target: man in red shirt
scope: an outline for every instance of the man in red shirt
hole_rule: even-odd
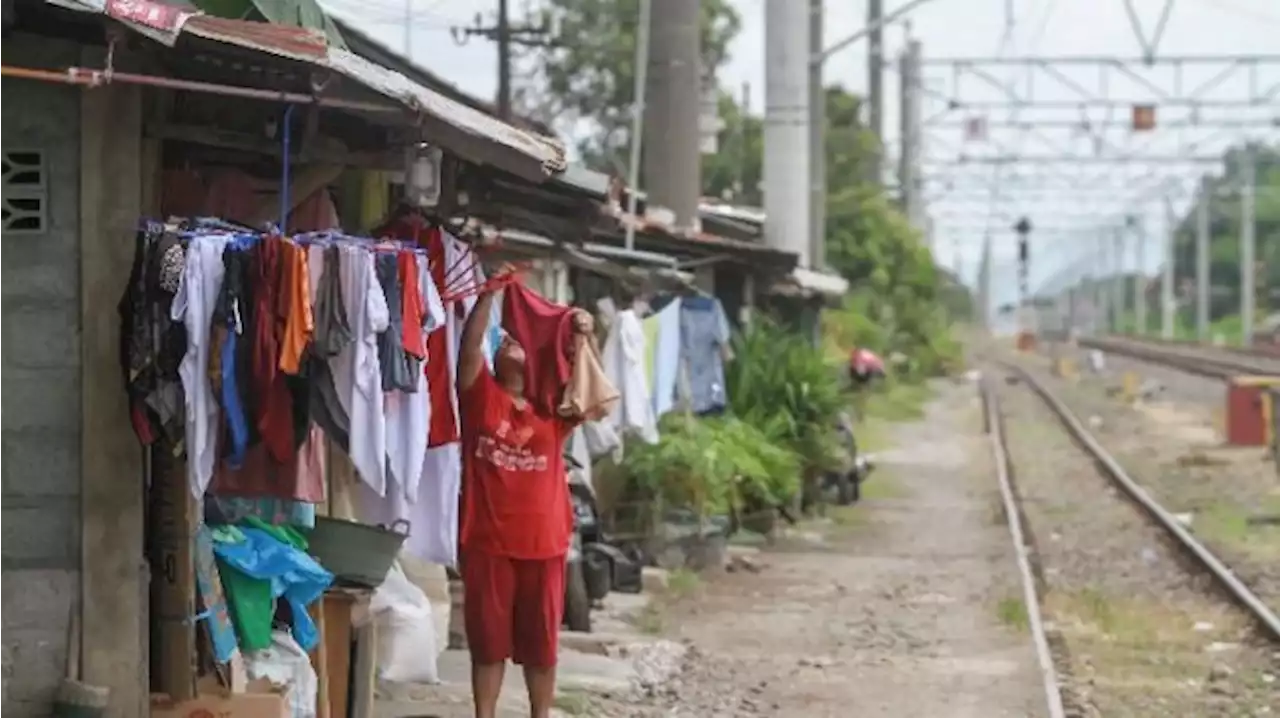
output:
[[[507,658],[523,667],[533,718],[548,718],[554,697],[559,630],[564,608],[566,554],[570,544],[573,520],[562,451],[565,440],[574,427],[574,421],[536,411],[524,397],[525,348],[506,336],[494,356],[492,374],[487,367],[482,349],[493,300],[493,292],[481,294],[463,329],[458,367],[463,473],[460,568],[464,587],[464,616],[472,660],[472,688],[476,718],[495,718]],[[574,332],[589,333],[592,329],[591,315],[576,309],[572,323]]]

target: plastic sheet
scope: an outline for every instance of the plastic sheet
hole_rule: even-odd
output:
[[[278,688],[286,688],[291,718],[314,718],[317,714],[318,679],[307,652],[287,632],[273,631],[271,638],[271,645],[267,648],[245,654],[245,660],[248,677],[252,679],[265,679]]]
[[[223,563],[249,578],[268,582],[270,599],[283,598],[289,603],[294,619],[294,637],[303,648],[309,650],[318,643],[318,631],[306,607],[320,597],[333,580],[333,575],[302,550],[283,542],[266,531],[245,526],[239,528],[244,540],[234,542],[224,541],[215,543],[214,551]],[[264,646],[262,642],[245,640],[247,627],[240,618],[245,612],[236,604],[243,601],[261,599],[239,598],[224,575],[224,580],[238,620],[242,641],[247,648]]]

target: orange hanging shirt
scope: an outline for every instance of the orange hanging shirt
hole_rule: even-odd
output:
[[[285,324],[281,342],[279,369],[287,374],[296,375],[300,372],[302,356],[314,334],[314,317],[310,299],[309,275],[306,251],[294,243],[286,240],[282,243],[283,257],[282,277],[286,303]]]

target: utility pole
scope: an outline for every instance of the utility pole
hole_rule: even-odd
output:
[[[513,25],[510,21],[509,0],[498,0],[496,23],[492,26],[484,26],[478,13],[475,18],[473,26],[464,28],[456,27],[451,28],[451,33],[458,44],[465,44],[470,37],[477,36],[496,42],[498,55],[498,89],[496,103],[499,117],[508,121],[512,115],[512,45],[520,45],[526,47],[547,47],[549,30],[545,26]],[[406,45],[409,45],[411,6],[412,0],[406,0]]]
[[[1209,251],[1210,205],[1212,198],[1212,189],[1209,177],[1204,177],[1201,184],[1201,189],[1196,208],[1195,267],[1196,285],[1196,330],[1197,340],[1201,343],[1209,343],[1210,301],[1210,272]]]
[[[1135,233],[1135,272],[1133,280],[1133,297],[1135,316],[1135,336],[1143,336],[1147,330],[1147,308],[1145,261],[1145,248],[1147,237],[1144,226],[1141,219],[1130,217],[1129,223]]]
[[[1125,242],[1124,232],[1118,229],[1113,232],[1113,254],[1114,272],[1112,284],[1113,300],[1113,332],[1119,334],[1123,333],[1124,314],[1126,310],[1126,301],[1124,288]]]
[[[922,89],[921,64],[922,47],[920,41],[912,39],[908,41],[906,49],[901,58],[901,145],[899,176],[899,185],[902,189],[902,199],[903,211],[914,228],[922,232],[926,229],[924,220],[920,166],[922,133],[921,108]]]
[[[1022,341],[1021,336],[1033,330],[1034,325],[1027,321],[1028,316],[1035,316],[1035,309],[1026,306],[1029,295],[1029,237],[1032,227],[1030,220],[1024,216],[1015,224],[1014,229],[1017,235],[1018,247],[1018,262],[1017,266],[1018,278],[1018,328],[1020,347]]]
[[[695,225],[701,189],[701,156],[699,119],[702,102],[702,75],[700,45],[700,0],[650,0],[650,49],[646,112],[644,116],[644,135],[653,140],[643,152],[643,183],[651,204],[672,210],[678,227],[688,228]]]
[[[810,266],[820,270],[824,264],[825,220],[825,204],[826,192],[824,135],[826,122],[826,100],[823,85],[823,61],[809,61],[809,94],[811,106],[809,124],[810,170]],[[811,57],[817,57],[823,52],[823,0],[810,0],[809,33],[809,48]]]
[[[748,193],[745,174],[748,141],[747,132],[748,121],[750,117],[750,83],[744,82],[741,89],[740,112],[737,131],[738,138],[737,165],[735,169],[735,202],[741,202],[741,198]]]
[[[763,174],[765,215],[765,241],[768,246],[797,254],[803,267],[810,267],[811,214],[809,210],[810,152],[810,127],[809,116],[812,105],[809,93],[809,4],[798,0],[765,0],[765,102]]]
[[[498,67],[498,87],[497,110],[500,118],[507,119],[511,118],[511,30],[510,26],[508,0],[498,0],[497,35]]]
[[[873,154],[871,182],[880,183],[884,149],[883,104],[884,100],[883,79],[884,48],[883,35],[883,0],[867,0],[867,24],[870,29],[868,35],[868,126],[875,138],[877,144]]]
[[[991,233],[982,240],[982,260],[978,266],[978,321],[983,330],[991,331]]]
[[[1244,164],[1244,180],[1241,198],[1240,288],[1241,294],[1240,316],[1242,325],[1241,344],[1246,347],[1252,346],[1255,317],[1256,287],[1255,255],[1256,243],[1255,237],[1256,225],[1255,207],[1256,179],[1256,168],[1253,147],[1249,146],[1245,149]]]
[[[632,118],[629,152],[628,181],[627,223],[625,237],[625,248],[629,251],[633,250],[636,224],[634,220],[637,208],[637,194],[639,190],[645,110],[646,103],[647,71],[649,65],[651,0],[640,0],[635,53]]]
[[[1161,337],[1167,340],[1173,339],[1176,319],[1176,299],[1174,283],[1176,274],[1175,270],[1176,252],[1176,219],[1172,198],[1166,194],[1164,198],[1165,233],[1163,245],[1163,257],[1161,291]]]
[[[1110,286],[1107,280],[1111,269],[1109,246],[1104,234],[1098,236],[1096,281],[1093,287],[1097,309],[1095,320],[1095,334],[1105,334],[1110,333],[1111,302],[1110,291]]]
[[[405,58],[412,64],[413,60],[412,51],[413,4],[413,0],[405,0],[404,35],[403,39],[404,45],[403,53]]]

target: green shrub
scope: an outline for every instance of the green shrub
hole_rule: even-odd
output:
[[[689,508],[705,516],[724,514],[747,497],[776,504],[794,494],[798,487],[798,457],[788,449],[775,443],[758,428],[732,417],[700,419],[674,413],[664,417],[660,427],[660,440],[655,444],[639,444],[628,447],[623,460],[623,466],[630,480],[648,496],[661,499],[668,508]]]
[[[839,371],[825,361],[821,350],[812,346],[805,338],[764,319],[754,323],[748,331],[738,336],[735,344],[736,356],[726,369],[726,383],[732,415],[755,427],[775,442],[788,448],[800,457],[802,473],[808,476],[837,467],[845,460],[835,430],[839,414],[849,406],[851,395]]]

